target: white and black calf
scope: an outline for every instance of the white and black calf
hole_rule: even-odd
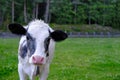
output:
[[[11,32],[18,35],[22,35],[19,45],[18,54],[18,58],[19,62],[18,65],[18,69],[20,80],[27,80],[27,76],[29,76],[30,80],[34,80],[35,76],[39,76],[39,79],[42,80],[46,80],[48,76],[49,71],[49,67],[52,59],[53,57],[54,50],[55,44],[55,42],[58,42],[63,40],[67,38],[67,34],[62,31],[59,30],[55,30],[55,31],[51,28],[45,23],[41,20],[33,20],[33,21],[28,24],[28,25],[23,27],[22,25],[15,23],[9,24],[8,27]]]

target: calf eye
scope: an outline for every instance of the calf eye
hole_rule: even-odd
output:
[[[26,36],[27,40],[28,40],[32,39],[31,35],[30,35],[28,32]]]
[[[26,37],[28,41],[30,39],[27,35]]]
[[[48,50],[50,39],[50,37],[46,38],[44,42],[45,52],[49,51]]]
[[[27,40],[30,40],[30,37],[26,36]]]

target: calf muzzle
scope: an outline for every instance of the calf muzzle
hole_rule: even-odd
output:
[[[33,64],[37,65],[41,65],[44,64],[44,57],[38,56],[33,56],[32,59]]]

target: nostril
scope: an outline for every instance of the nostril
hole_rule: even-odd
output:
[[[33,55],[32,60],[35,64],[36,63],[36,59]]]
[[[41,62],[45,59],[42,57],[41,60]]]
[[[33,55],[32,60],[35,61],[35,57]]]

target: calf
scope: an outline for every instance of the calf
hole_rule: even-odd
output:
[[[55,44],[55,42],[58,42],[63,40],[67,38],[67,34],[62,31],[58,30],[55,30],[55,31],[47,25],[44,21],[40,20],[33,20],[33,21],[28,24],[28,25],[23,27],[22,25],[15,23],[9,24],[8,27],[11,32],[15,34],[20,35],[22,36],[19,43],[18,56],[19,63],[18,64],[18,69],[20,80],[27,80],[27,76],[29,76],[30,80],[34,80],[35,76],[39,76],[39,79],[42,80],[46,80],[48,76],[49,71],[49,67],[52,59],[53,57],[54,50]]]

